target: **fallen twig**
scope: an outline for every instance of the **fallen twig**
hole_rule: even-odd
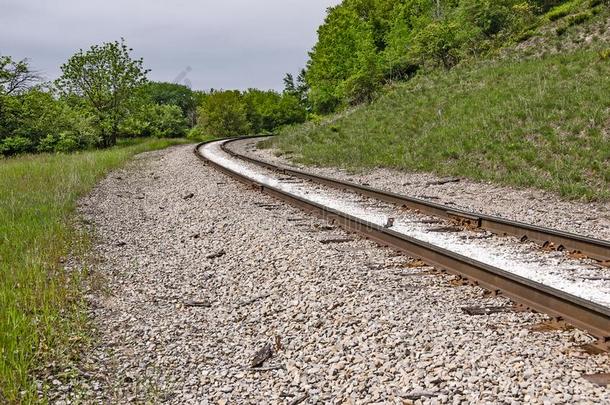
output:
[[[301,403],[305,401],[305,400],[309,398],[309,394],[306,394],[302,396],[295,399],[288,404],[291,405],[296,405]]]
[[[443,185],[449,183],[453,183],[458,182],[461,180],[458,178],[445,178],[447,179],[443,179],[436,181],[427,182],[426,185]]]
[[[219,251],[206,256],[207,259],[212,259],[221,257],[225,255],[227,253],[223,250],[221,250]]]
[[[211,303],[208,301],[202,301],[188,300],[190,301],[186,301],[182,304],[186,307],[211,307]]]
[[[285,369],[285,366],[280,364],[281,365],[272,365],[265,367],[250,367],[246,369],[248,371],[261,372],[277,370],[281,370]]]

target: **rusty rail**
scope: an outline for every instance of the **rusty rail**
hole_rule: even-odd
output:
[[[533,310],[545,313],[589,332],[598,339],[597,345],[607,351],[610,343],[610,308],[603,306],[475,260],[366,221],[291,194],[269,185],[261,184],[246,176],[205,158],[198,150],[207,143],[196,145],[195,153],[200,159],[224,173],[271,196],[275,197],[314,215],[333,222],[350,231],[359,233],[385,246],[392,247],[435,267],[466,278],[491,291],[499,292]]]
[[[545,246],[553,245],[556,250],[567,250],[581,253],[598,261],[610,261],[610,242],[561,231],[478,213],[473,213],[420,199],[335,179],[277,165],[262,161],[236,152],[227,147],[231,144],[245,138],[236,138],[227,141],[222,147],[225,152],[232,156],[265,168],[288,175],[312,181],[339,189],[350,191],[385,202],[417,210],[423,213],[443,218],[450,219],[486,230],[495,234],[515,236],[523,241],[529,240]],[[262,138],[263,136],[250,138]]]

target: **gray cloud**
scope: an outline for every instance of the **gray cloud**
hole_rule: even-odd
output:
[[[104,1],[62,0],[0,0],[0,54],[10,55],[19,59],[28,57],[35,68],[42,71],[48,79],[55,79],[60,73],[59,66],[79,48],[85,49],[93,44],[125,38],[134,51],[134,56],[143,57],[146,67],[152,70],[149,76],[152,80],[172,81],[189,66],[192,70],[186,76],[195,89],[234,88],[244,89],[250,87],[282,89],[282,77],[287,72],[297,72],[307,61],[307,52],[315,42],[317,28],[323,20],[327,7],[338,4],[341,0],[264,0],[260,1],[240,0],[179,0],[175,1],[149,0],[108,0]]]

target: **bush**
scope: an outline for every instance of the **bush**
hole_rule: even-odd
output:
[[[40,140],[39,144],[37,145],[36,150],[39,152],[45,152],[49,153],[55,151],[55,146],[57,142],[57,138],[54,136],[50,134],[47,135],[47,136]]]
[[[223,137],[246,135],[250,133],[251,127],[247,117],[247,105],[243,102],[241,93],[238,91],[218,91],[212,93],[205,98],[203,105],[198,108],[198,124],[202,133],[207,133],[212,136]]]
[[[39,88],[35,88],[15,96],[6,96],[0,97],[0,127],[2,131],[2,136],[6,138],[27,139],[29,143],[28,151],[54,152],[57,143],[63,138],[58,134],[64,134],[61,149],[66,150],[83,149],[98,145],[100,138],[99,132],[95,129],[94,118],[89,110],[83,107],[78,101],[63,99],[56,99],[52,91]],[[11,145],[1,154],[12,154],[17,145]]]
[[[547,13],[546,16],[550,21],[555,21],[564,17],[576,11],[580,3],[576,0],[573,0],[557,6]]]
[[[567,20],[567,24],[568,26],[572,26],[581,24],[591,18],[594,15],[590,12],[583,12],[570,16]]]
[[[10,137],[3,139],[0,143],[0,154],[7,155],[9,156],[33,151],[33,142],[27,138],[19,136]]]
[[[555,29],[556,35],[560,36],[564,34],[567,31],[568,27],[567,25],[562,25],[558,27],[557,26],[556,31]]]
[[[185,135],[187,130],[187,121],[182,112],[181,108],[176,105],[154,105],[147,108],[151,122],[150,129],[153,136],[160,138],[168,138],[181,137]]]
[[[458,28],[456,24],[448,21],[434,22],[429,24],[416,35],[413,50],[414,57],[420,60],[420,63],[424,64],[429,61],[434,65],[440,65],[447,69],[453,67],[459,60],[459,53],[460,41],[457,34]]]
[[[176,105],[168,105],[149,104],[138,106],[137,110],[133,112],[120,124],[120,134],[125,137],[143,137],[152,136],[160,138],[173,137],[180,137],[185,135],[188,127],[188,123],[180,107]]]
[[[75,151],[79,149],[80,147],[78,139],[73,133],[68,132],[64,132],[59,135],[57,142],[54,147],[54,152],[61,152],[66,153]]]

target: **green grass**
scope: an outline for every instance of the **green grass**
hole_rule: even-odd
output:
[[[184,140],[127,140],[112,149],[88,151],[64,155],[30,155],[0,160],[0,403],[27,403],[38,402],[33,376],[53,367],[61,367],[78,353],[78,347],[87,336],[85,308],[81,295],[82,275],[64,271],[60,262],[71,252],[82,253],[87,246],[87,237],[77,232],[72,223],[76,200],[87,192],[109,171],[118,167],[136,153],[163,148]]]
[[[395,89],[368,106],[361,107],[349,115],[319,124],[311,123],[283,131],[273,142],[285,153],[292,153],[295,159],[303,163],[350,168],[386,167],[461,176],[519,186],[532,186],[557,192],[563,196],[588,200],[610,198],[610,62],[594,50],[583,50],[523,60],[496,60],[458,67],[449,72],[435,72],[419,76]]]

